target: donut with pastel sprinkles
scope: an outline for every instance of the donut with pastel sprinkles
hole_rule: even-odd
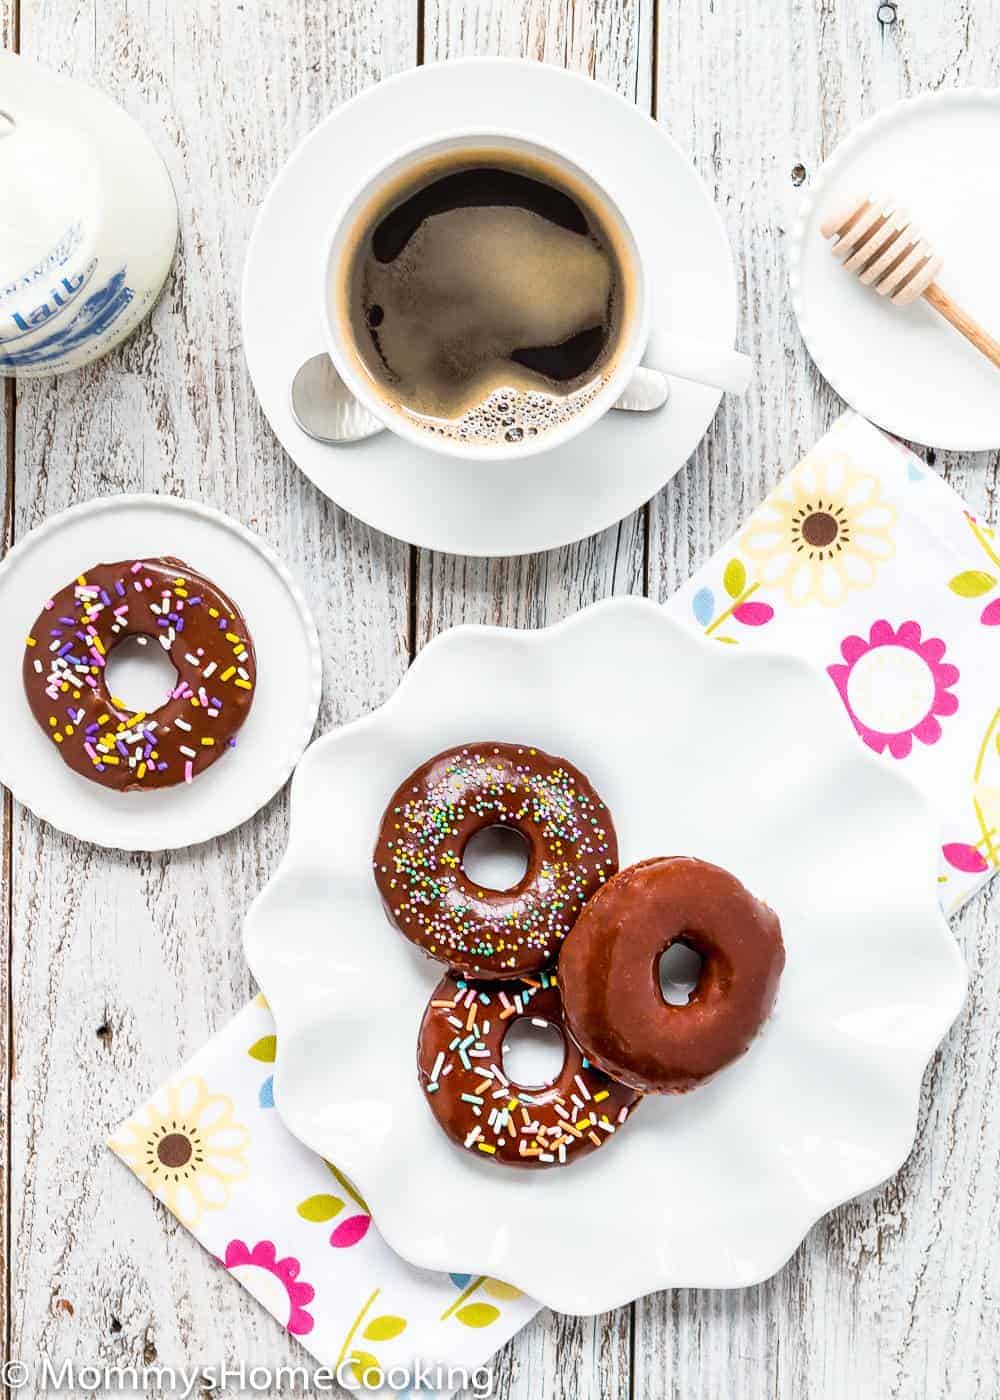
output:
[[[60,758],[76,773],[114,791],[145,791],[189,783],[229,752],[252,706],[256,684],[256,662],[253,644],[239,609],[215,584],[174,557],[96,564],[49,598],[28,634],[23,661],[23,682],[31,712]],[[107,659],[121,642],[130,637],[162,647],[177,670],[177,682],[163,705],[149,713],[132,710],[110,693],[106,680]]]
[[[543,973],[534,978],[474,983],[448,973],[436,988],[425,1011],[418,1039],[418,1075],[423,1093],[440,1126],[455,1143],[482,1160],[529,1168],[564,1167],[603,1146],[620,1132],[641,1095],[604,1074],[589,1063],[564,1031],[562,1003],[555,973]],[[504,1069],[504,1040],[513,1025],[527,1017],[537,1025],[554,1025],[564,1038],[564,1060],[557,1076],[545,1085],[527,1087],[514,1082]]]
[[[618,869],[617,839],[609,811],[586,777],[565,759],[551,756],[530,745],[489,742],[463,745],[434,756],[409,775],[390,800],[383,817],[374,855],[374,877],[390,920],[409,939],[434,958],[475,978],[517,978],[551,965],[585,903]],[[529,856],[523,878],[508,890],[485,889],[469,878],[463,866],[464,849],[476,832],[497,825],[518,831],[525,840]]]

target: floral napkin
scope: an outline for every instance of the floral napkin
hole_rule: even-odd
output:
[[[953,913],[1000,865],[1000,542],[946,483],[913,454],[854,413],[846,413],[751,516],[744,530],[671,598],[667,608],[721,643],[763,646],[803,654],[825,670],[862,742],[917,783],[941,820],[941,842],[938,877],[942,907]]]
[[[668,602],[668,609],[722,645],[760,645],[800,652],[824,668],[862,742],[915,779],[941,818],[939,881],[943,907],[954,911],[1000,864],[1000,543],[945,483],[909,452],[854,414],[846,414],[775,490],[738,535]],[[425,1272],[407,1265],[380,1239],[361,1195],[337,1169],[308,1151],[285,1129],[273,1106],[274,1025],[263,998],[257,998],[116,1132],[110,1146],[219,1262],[327,1367],[343,1367],[355,1385],[363,1370],[425,1363],[442,1368],[440,1388],[451,1389],[448,1366],[476,1370],[538,1310],[512,1286],[490,1278]]]

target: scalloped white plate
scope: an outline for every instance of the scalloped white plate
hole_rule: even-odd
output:
[[[596,1313],[665,1286],[746,1286],[777,1271],[820,1215],[895,1172],[913,1145],[921,1072],[963,1002],[964,966],[923,872],[934,868],[935,826],[914,787],[862,750],[827,678],[800,659],[716,646],[688,632],[648,600],[621,599],[602,602],[551,628],[535,632],[462,626],[427,645],[393,697],[380,710],[317,741],[304,756],[294,779],[290,844],[280,869],[249,912],[245,950],[278,1021],[277,1107],[292,1132],[358,1182],[389,1245],[415,1265],[499,1276],[565,1313]],[[787,963],[774,1016],[745,1058],[688,1096],[645,1100],[621,1134],[592,1156],[559,1171],[520,1171],[477,1160],[444,1137],[423,1100],[415,1069],[417,1028],[441,967],[420,955],[386,920],[371,874],[372,850],[384,805],[400,780],[426,757],[454,743],[486,739],[529,741],[578,763],[604,797],[616,823],[623,865],[655,854],[692,853],[727,867],[776,908],[783,922]]]
[[[272,548],[238,522],[207,506],[178,498],[137,494],[96,499],[68,509],[38,526],[11,550],[0,568],[0,781],[34,814],[78,839],[115,849],[151,851],[186,847],[219,836],[247,820],[284,785],[312,734],[320,702],[322,671],[317,629],[298,585]],[[24,639],[47,597],[95,562],[174,554],[218,584],[242,610],[254,642],[258,665],[257,688],[250,714],[239,732],[235,749],[189,784],[141,793],[115,793],[72,772],[59,758],[29,711],[21,680]]]
[[[793,305],[805,343],[820,372],[853,408],[892,433],[930,446],[970,451],[1000,446],[1000,373],[922,300],[907,308],[893,307],[843,270],[818,229],[826,207],[853,193],[871,191],[895,199],[908,209],[946,263],[938,279],[943,288],[995,335],[1000,335],[1000,278],[996,256],[996,231],[1000,221],[1000,90],[962,89],[929,94],[900,102],[853,130],[824,164],[801,207],[790,239],[790,275]]]

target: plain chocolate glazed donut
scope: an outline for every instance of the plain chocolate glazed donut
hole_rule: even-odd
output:
[[[568,1029],[587,1057],[616,1079],[643,1092],[684,1092],[706,1081],[745,1052],[772,1010],[785,958],[779,920],[770,908],[753,897],[732,874],[716,866],[688,857],[658,857],[630,866],[608,881],[582,912],[561,950],[559,972]],[[693,948],[704,959],[699,978],[686,1006],[667,1004],[659,982],[659,959],[678,940]]]
[[[436,959],[476,977],[517,977],[550,965],[584,904],[617,869],[617,842],[610,815],[586,777],[570,763],[531,746],[490,742],[465,745],[432,757],[408,777],[391,798],[382,820],[374,856],[374,877],[390,919],[403,934]],[[485,888],[472,881],[463,868],[464,851],[473,834],[496,825],[519,831],[528,846],[528,866],[522,879],[508,891]]]

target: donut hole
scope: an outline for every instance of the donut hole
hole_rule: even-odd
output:
[[[516,887],[524,879],[529,863],[529,846],[522,834],[514,828],[503,824],[496,824],[484,828],[472,835],[466,845],[462,857],[462,868],[468,879],[480,888],[503,892]]]
[[[524,1017],[515,1021],[505,1036],[501,1046],[503,1074],[514,1084],[525,1089],[542,1088],[552,1083],[561,1073],[566,1055],[566,1044],[562,1031],[554,1024],[541,1018]]]
[[[699,982],[704,964],[704,958],[691,944],[682,939],[677,939],[660,955],[658,967],[660,989],[664,1000],[668,1005],[679,1006],[687,1005]]]
[[[127,711],[151,713],[165,704],[178,683],[178,673],[165,650],[153,637],[134,635],[124,639],[109,653],[105,671],[105,685],[109,695]]]

